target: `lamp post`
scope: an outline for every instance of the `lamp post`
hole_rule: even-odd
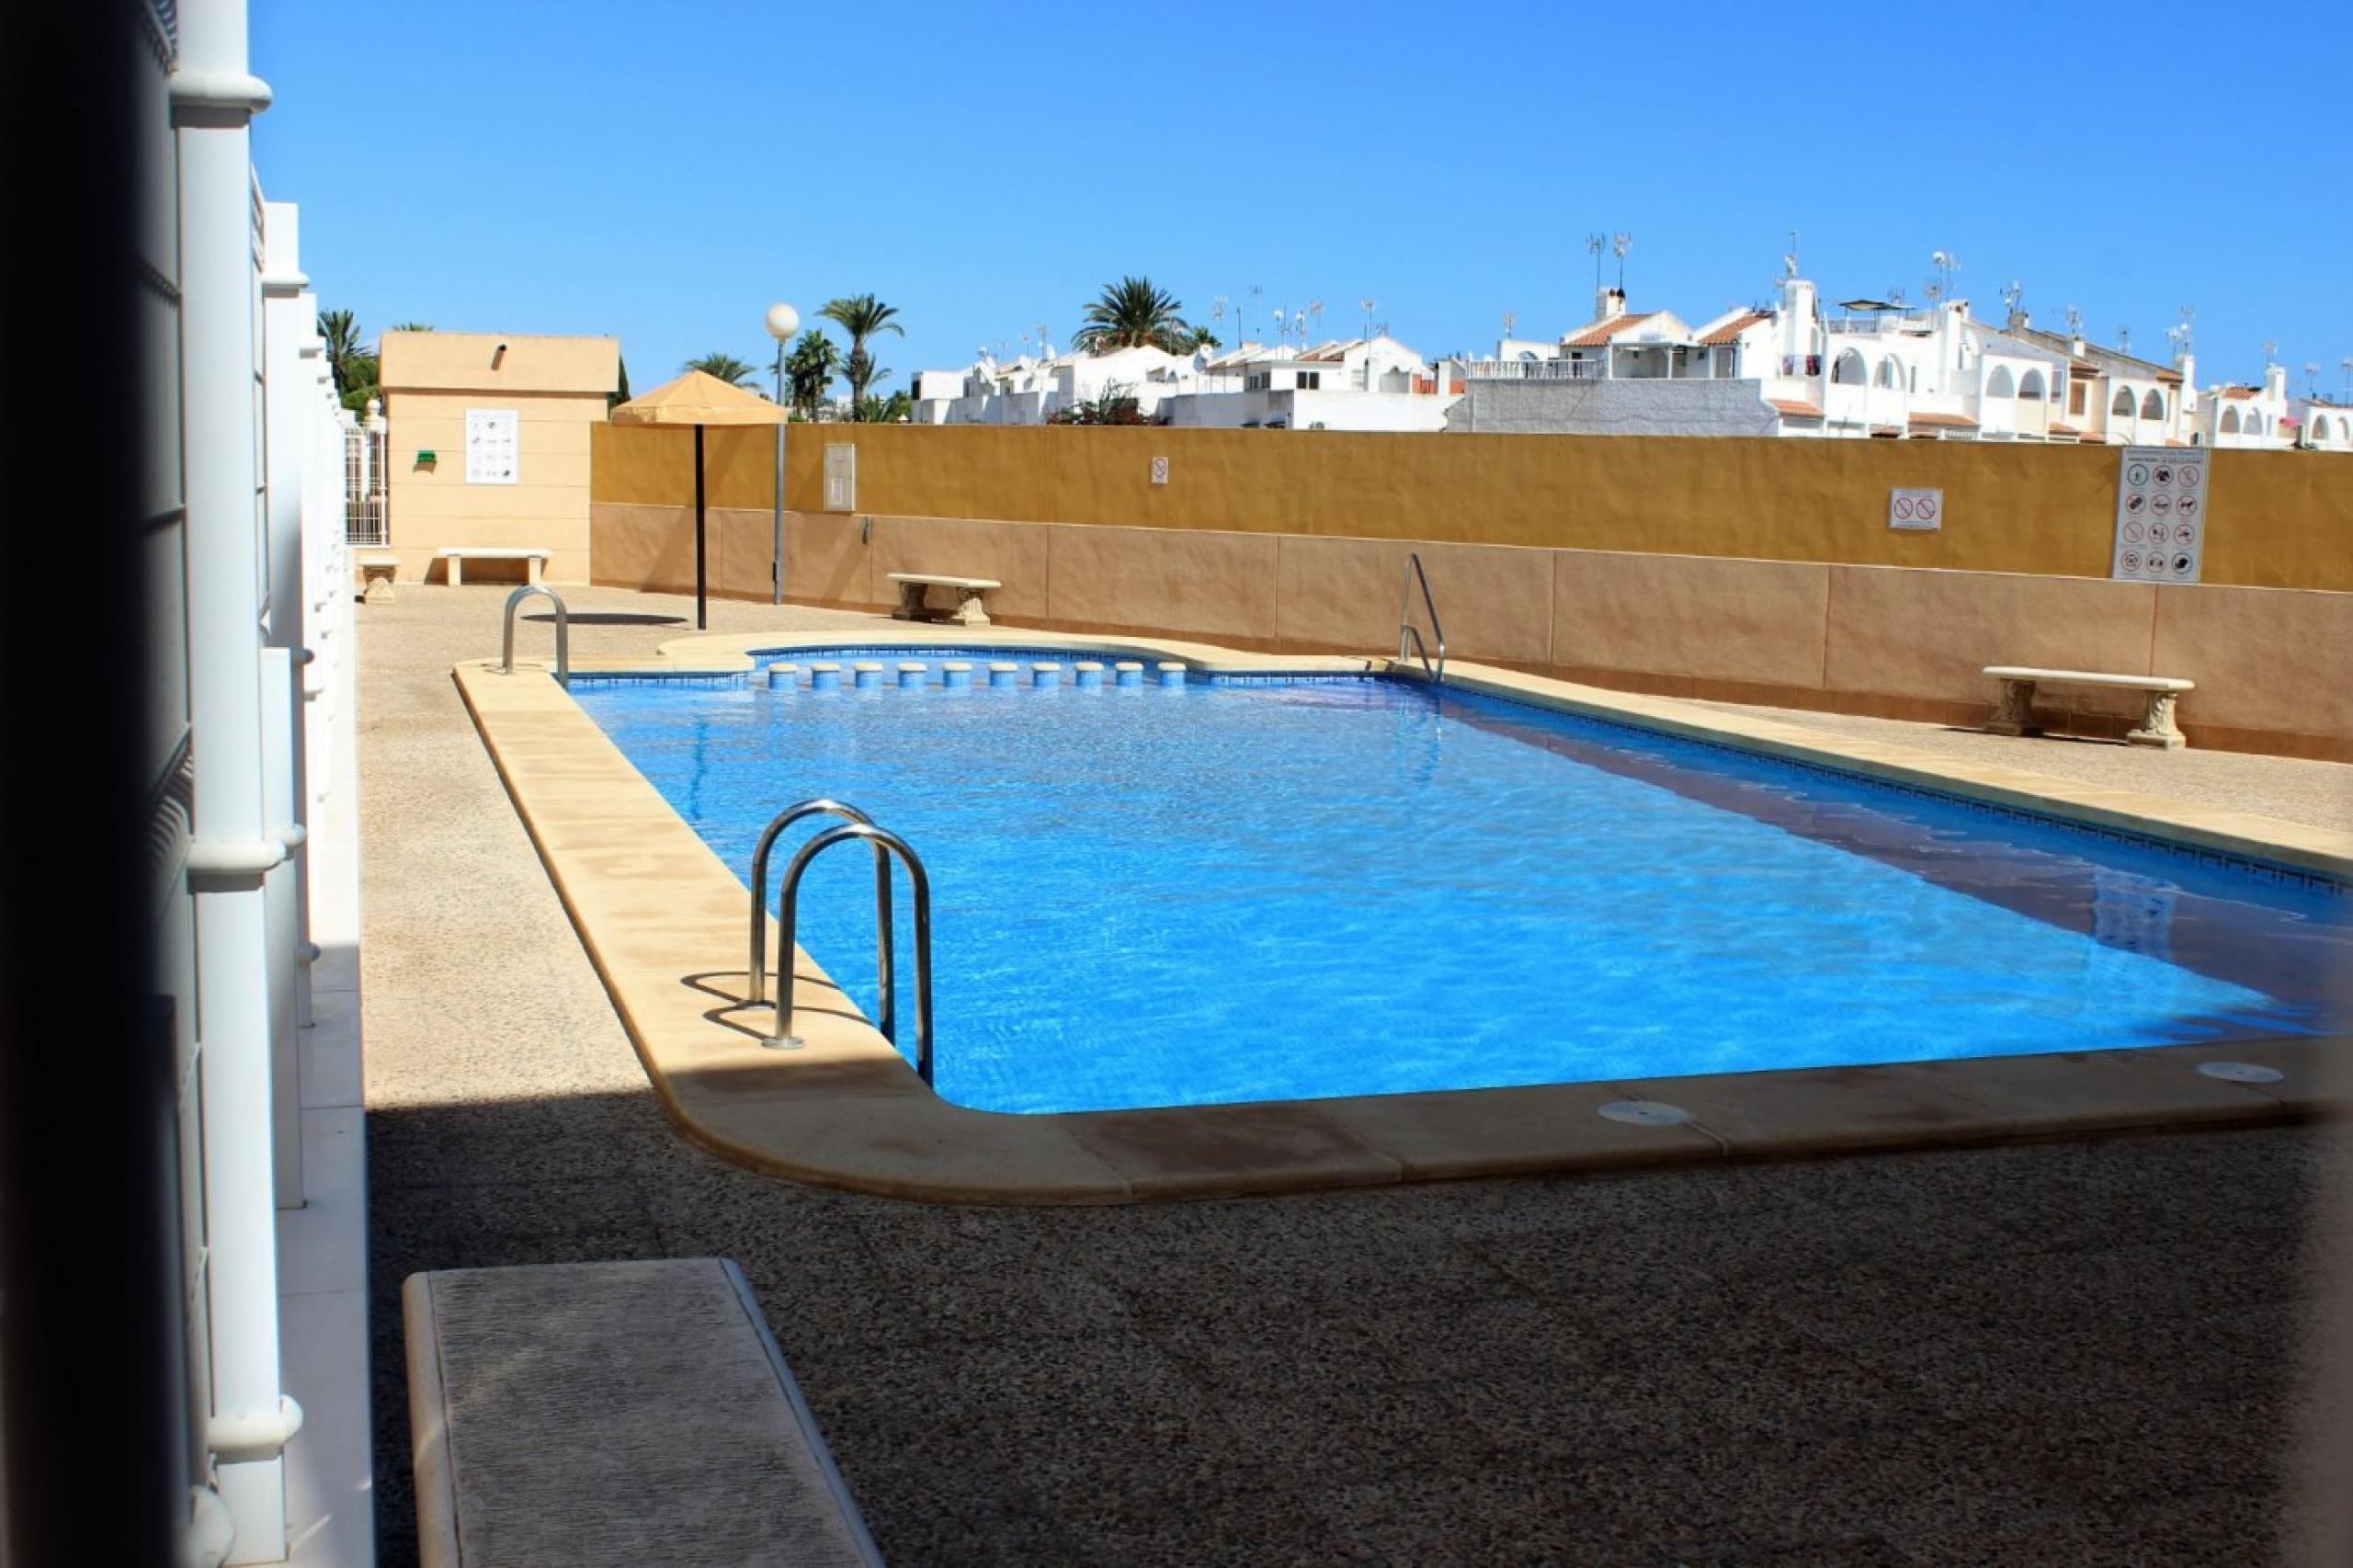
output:
[[[766,312],[766,328],[777,342],[776,376],[777,402],[787,417],[777,425],[772,576],[773,603],[781,606],[785,599],[785,545],[784,522],[785,467],[785,433],[790,413],[785,392],[786,349],[801,323],[796,309],[781,301],[772,304]]]

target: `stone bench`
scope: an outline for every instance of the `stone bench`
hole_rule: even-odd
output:
[[[361,575],[360,597],[367,603],[378,603],[378,588],[381,588],[383,600],[388,603],[393,598],[399,562],[395,555],[358,556],[357,564]]]
[[[865,1565],[881,1561],[739,1268],[728,1259],[705,1258],[447,1270],[409,1276],[403,1290],[419,1556],[423,1567],[671,1562]]]
[[[444,562],[447,580],[449,585],[463,585],[463,562],[469,560],[521,561],[525,563],[527,582],[535,584],[540,581],[544,566],[551,552],[548,549],[534,547],[446,547],[436,551],[436,556]]]
[[[914,620],[950,619],[965,625],[991,625],[984,605],[985,593],[1002,587],[1000,581],[946,575],[893,572],[887,576],[899,585],[900,604],[892,618]],[[928,589],[935,586],[954,589],[960,597],[954,611],[935,614],[926,607],[926,598]]]
[[[2103,687],[2141,692],[2146,695],[2147,706],[2141,726],[2127,733],[2126,740],[2132,744],[2177,750],[2187,744],[2174,719],[2178,696],[2194,689],[2194,682],[2184,678],[2015,666],[1984,666],[1982,673],[2003,682],[2003,701],[1985,727],[1990,733],[2015,735],[2041,733],[2031,714],[2038,686],[2050,685]]]

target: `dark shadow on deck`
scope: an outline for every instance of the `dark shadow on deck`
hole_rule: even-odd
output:
[[[716,1254],[742,1263],[886,1558],[896,1562],[1651,1562],[1786,1552],[1793,1562],[2210,1560],[2275,1540],[2300,1313],[2302,1220],[2327,1130],[2279,1128],[1583,1177],[1492,1180],[1267,1199],[1098,1209],[949,1209],[804,1188],[725,1165],[680,1139],[646,1092],[373,1110],[369,1116],[378,1508],[383,1561],[415,1560],[398,1287],[419,1268]]]

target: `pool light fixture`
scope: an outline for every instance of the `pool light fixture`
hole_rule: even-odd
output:
[[[2278,1069],[2258,1064],[2224,1061],[2201,1062],[2196,1070],[2202,1075],[2227,1082],[2253,1085],[2281,1083],[2286,1075]]]
[[[1609,1102],[1597,1108],[1597,1114],[1607,1119],[1632,1125],[1663,1127],[1686,1123],[1691,1119],[1691,1113],[1683,1108],[1662,1102],[1647,1100],[1621,1100]]]

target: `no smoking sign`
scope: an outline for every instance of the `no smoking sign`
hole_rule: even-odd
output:
[[[1891,491],[1888,522],[1890,528],[1915,530],[1936,530],[1940,528],[1943,513],[1942,490],[1930,488],[1895,488]]]

